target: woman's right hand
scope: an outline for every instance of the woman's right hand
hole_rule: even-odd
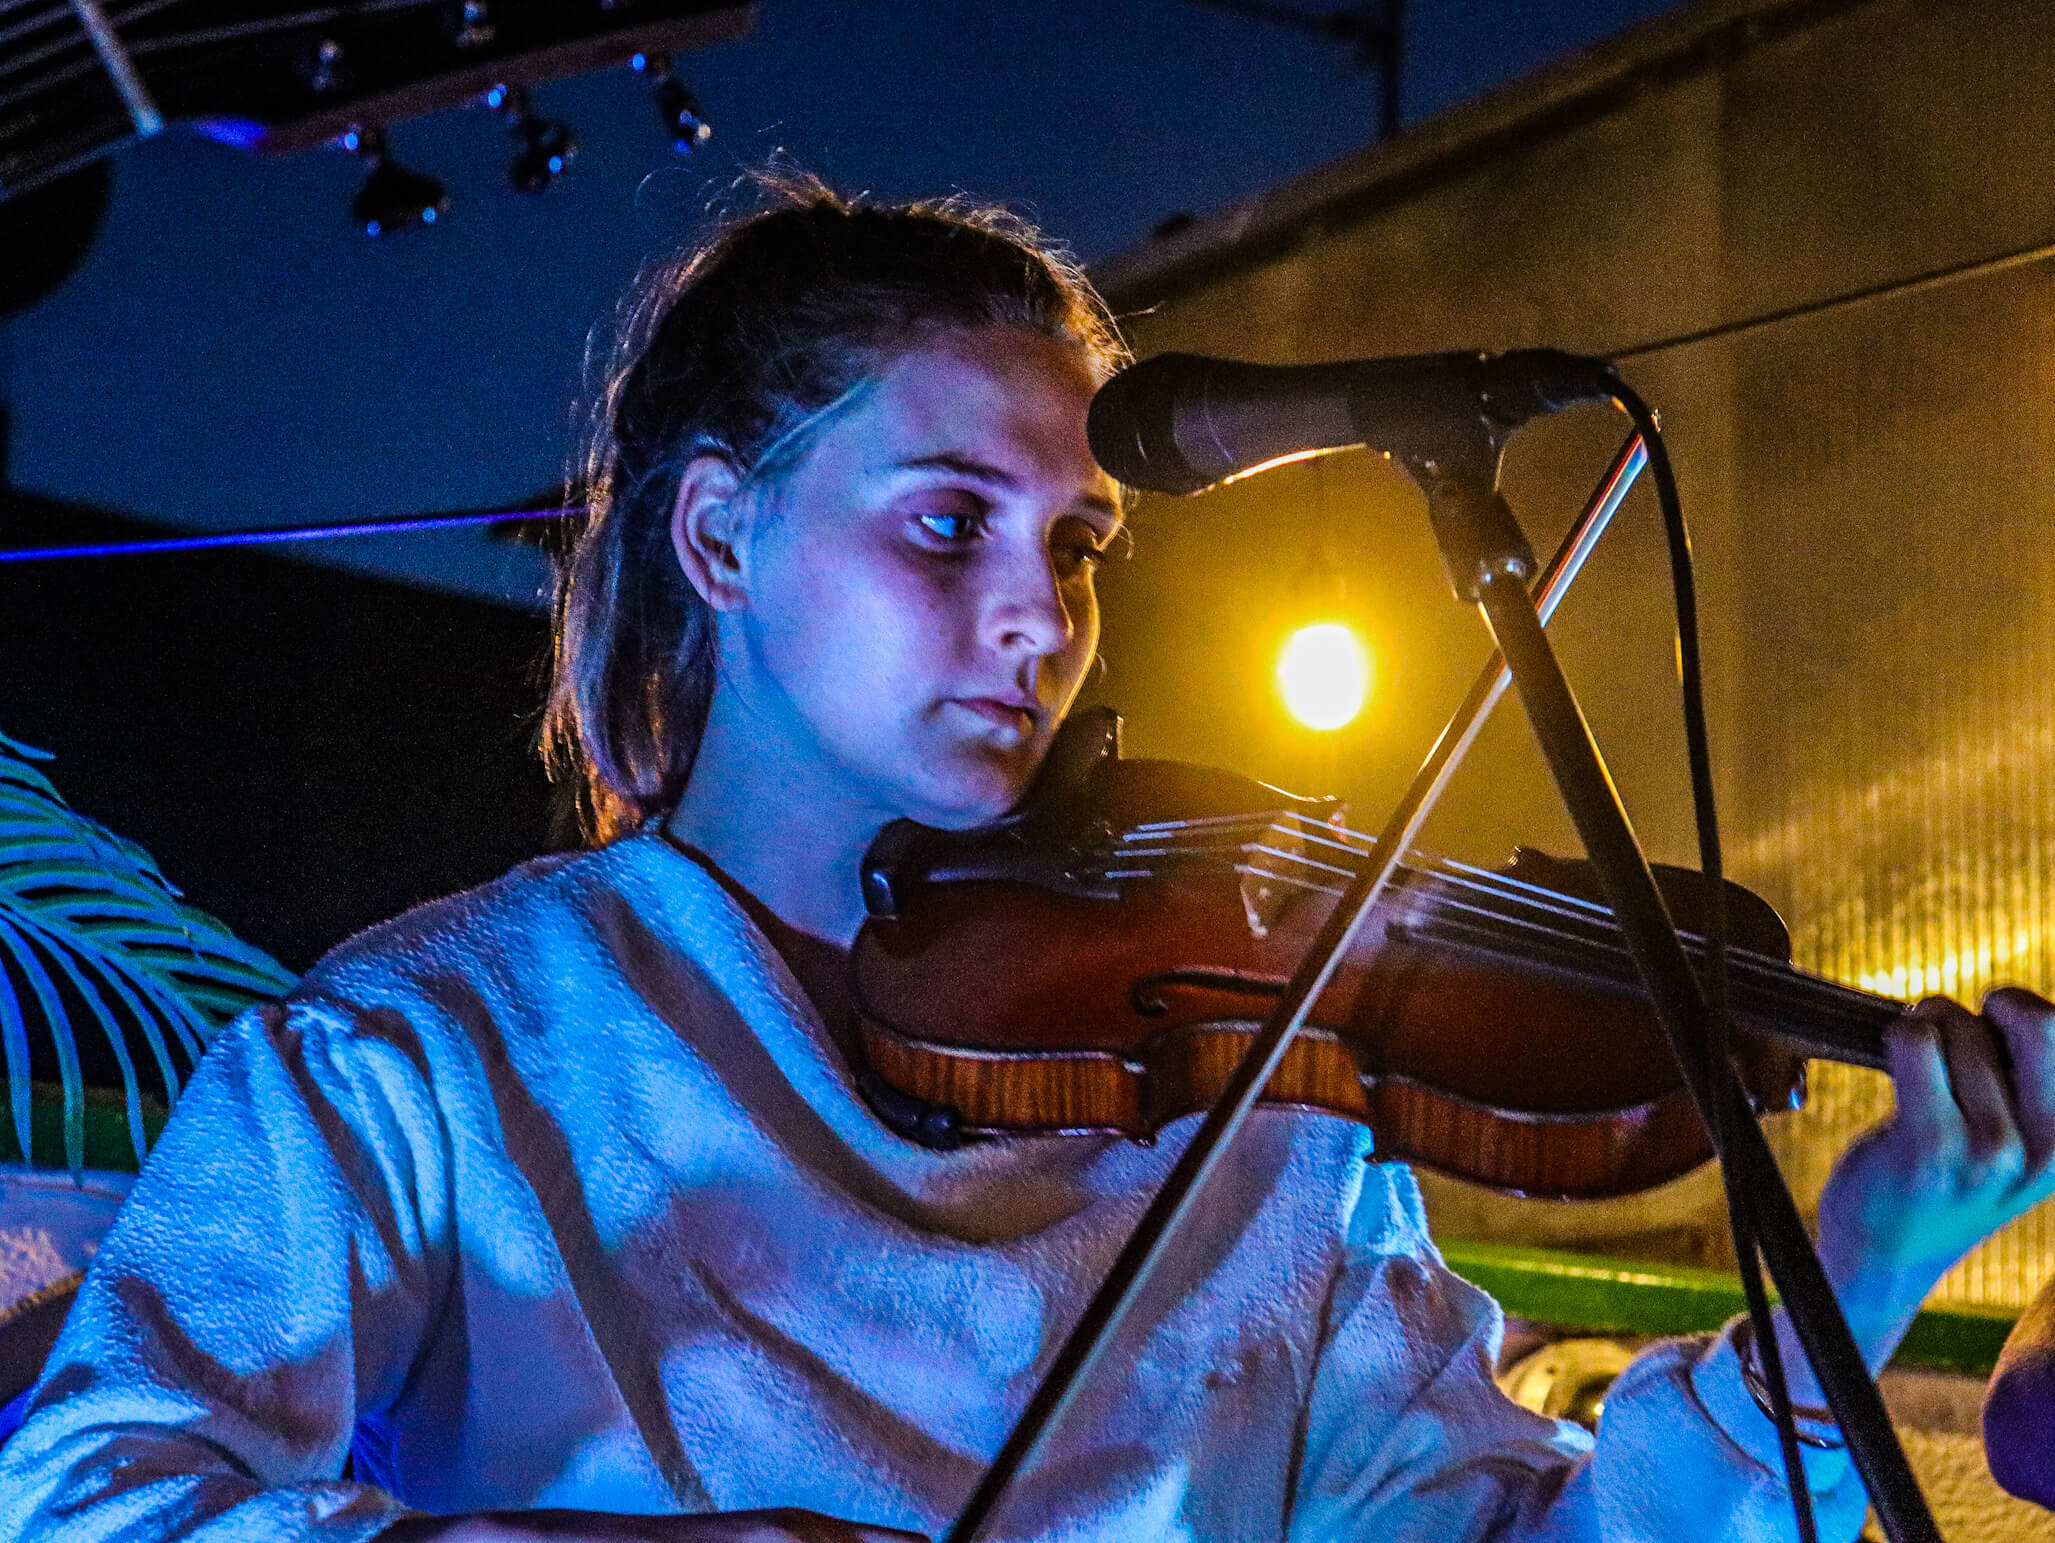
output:
[[[856,1523],[796,1508],[680,1516],[635,1516],[566,1510],[512,1511],[460,1516],[413,1516],[396,1521],[377,1535],[377,1543],[554,1543],[928,1543],[920,1534]]]

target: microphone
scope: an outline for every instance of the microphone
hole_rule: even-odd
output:
[[[1522,423],[1584,401],[1611,400],[1616,379],[1611,362],[1545,348],[1498,353],[1453,352],[1304,365],[1267,366],[1179,353],[1161,354],[1116,374],[1097,391],[1089,408],[1088,439],[1099,466],[1121,483],[1146,491],[1189,495],[1285,459],[1366,445],[1399,459],[1425,488],[1455,477],[1478,477],[1495,486],[1498,451]]]

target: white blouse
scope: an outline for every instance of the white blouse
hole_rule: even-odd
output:
[[[640,1513],[796,1507],[933,1534],[946,1529],[1196,1121],[1179,1122],[1152,1148],[1108,1138],[1000,1140],[939,1154],[890,1135],[861,1102],[814,1013],[774,949],[710,873],[651,834],[544,861],[364,934],[319,965],[283,1004],[246,1013],[212,1047],[96,1260],[20,1432],[0,1452],[0,1539],[368,1539],[400,1514],[549,1506]],[[1160,1273],[1100,1376],[993,1522],[992,1539],[1143,1541],[1783,1538],[1794,1535],[1771,1427],[1748,1399],[1726,1339],[1652,1348],[1610,1390],[1599,1438],[1519,1410],[1491,1383],[1501,1314],[1438,1258],[1408,1169],[1369,1160],[1369,1134],[1337,1118],[1266,1109],[1252,1119],[1205,1208],[1221,1221]],[[1825,1538],[1854,1536],[1864,1497],[1843,1453],[1807,1452]]]

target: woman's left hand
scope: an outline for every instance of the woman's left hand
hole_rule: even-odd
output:
[[[1980,1015],[1945,997],[1922,1000],[1887,1031],[1887,1046],[1897,1102],[1895,1115],[1859,1138],[1839,1160],[1822,1196],[1819,1217],[1819,1253],[1871,1365],[1880,1367],[1941,1275],[1977,1242],[2055,1191],[2055,1004],[2020,988],[2001,988],[1986,995]]]

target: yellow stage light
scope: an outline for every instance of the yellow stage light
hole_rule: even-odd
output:
[[[1342,623],[1328,622],[1302,626],[1287,639],[1278,659],[1276,678],[1285,706],[1292,716],[1308,728],[1323,731],[1337,730],[1354,720],[1364,708],[1372,679],[1368,651],[1353,629]]]

